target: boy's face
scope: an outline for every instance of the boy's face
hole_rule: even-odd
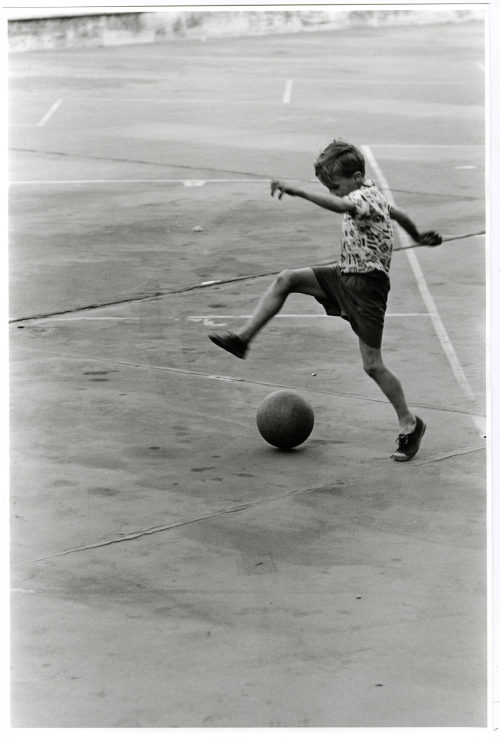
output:
[[[328,184],[325,185],[331,194],[339,197],[343,197],[356,189],[360,188],[364,180],[363,176],[360,172],[356,172],[352,175],[347,177],[335,174],[329,178]]]

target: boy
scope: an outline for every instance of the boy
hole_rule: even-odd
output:
[[[349,321],[353,330],[357,334],[364,369],[375,381],[394,407],[399,421],[398,447],[392,457],[397,461],[408,461],[417,453],[426,428],[424,421],[412,413],[408,406],[399,380],[384,364],[381,352],[382,336],[388,295],[390,287],[389,273],[393,244],[392,218],[419,244],[436,245],[442,240],[434,230],[420,234],[413,222],[400,210],[390,205],[371,181],[365,182],[365,164],[363,156],[356,147],[341,141],[333,141],[319,156],[315,164],[316,176],[329,192],[329,196],[313,194],[278,180],[271,182],[271,196],[277,193],[280,200],[284,194],[305,199],[321,207],[344,215],[340,262],[331,266],[306,268],[282,271],[261,298],[252,316],[237,333],[229,331],[220,335],[214,334],[208,336],[215,344],[243,360],[251,341],[269,320],[280,311],[288,295],[292,293],[309,294],[322,304],[327,314],[339,316]]]

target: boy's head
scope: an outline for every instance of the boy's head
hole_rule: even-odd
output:
[[[315,163],[315,174],[321,182],[331,193],[341,197],[358,188],[363,184],[365,173],[365,163],[364,158],[360,151],[354,146],[345,142],[334,140],[319,156]]]

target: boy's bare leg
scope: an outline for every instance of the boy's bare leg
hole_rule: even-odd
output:
[[[237,331],[237,335],[246,342],[250,342],[255,335],[263,328],[266,323],[280,311],[289,293],[280,288],[277,279],[266,291],[261,297],[252,315],[242,327]]]
[[[210,334],[209,339],[218,346],[241,359],[245,358],[250,342],[269,320],[280,311],[288,295],[293,292],[307,294],[315,297],[326,298],[311,268],[282,271],[261,298],[252,316],[237,332],[227,331],[221,334]]]
[[[306,294],[322,298],[326,297],[321,289],[311,268],[305,268],[294,270],[286,270],[280,273],[260,299],[252,315],[242,327],[236,333],[244,342],[250,342],[269,320],[280,311],[287,297],[291,292]]]
[[[401,433],[406,434],[411,433],[414,429],[416,425],[416,417],[408,407],[402,386],[398,379],[385,365],[382,358],[381,349],[374,348],[369,346],[359,338],[359,343],[364,369],[369,376],[373,378],[393,406],[397,414]]]

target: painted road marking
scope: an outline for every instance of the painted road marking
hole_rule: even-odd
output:
[[[47,317],[38,319],[39,322],[66,322],[89,321],[146,321],[148,318],[144,316],[132,316],[128,317],[118,316],[70,316],[66,317]],[[191,322],[203,322],[207,325],[213,325],[208,321],[219,320],[241,320],[250,318],[251,314],[231,315],[207,314],[209,315],[195,315],[187,316],[187,320]],[[328,318],[333,317],[326,314],[296,314],[280,313],[274,317],[280,318],[293,319],[305,319]],[[386,317],[429,317],[429,313],[386,313]],[[180,319],[162,315],[161,319],[178,321]]]
[[[203,323],[204,326],[212,328],[226,326],[228,321],[235,320],[246,320],[253,316],[249,314],[245,315],[227,315],[214,314],[210,315],[197,315],[187,316],[187,320],[194,323]],[[336,316],[330,316],[325,313],[321,314],[299,314],[279,313],[273,318],[303,320],[316,319],[330,319]],[[385,317],[429,317],[429,313],[387,313]]]
[[[57,99],[42,118],[37,125],[39,127],[44,126],[47,122],[60,106],[62,102],[62,99]]]
[[[63,322],[86,321],[130,321],[141,320],[144,318],[138,317],[129,317],[107,316],[74,316],[70,317],[49,317],[36,319],[42,322]]]
[[[480,69],[483,72],[485,72],[485,65],[482,63],[478,61],[475,62],[476,67]]]
[[[215,314],[210,314],[206,315],[195,315],[187,316],[187,319],[191,321],[200,321],[206,319],[248,319],[253,316],[250,314],[233,315]],[[299,319],[309,319],[338,317],[325,314],[327,313],[313,314],[299,314],[279,313],[274,316],[276,318]],[[429,317],[429,313],[386,313],[386,317]]]
[[[177,184],[181,184],[186,187],[197,187],[213,183],[222,183],[267,184],[272,181],[264,177],[256,179],[217,178],[202,180],[188,180],[176,178],[161,179],[97,179],[51,180],[14,180],[9,183],[11,185],[62,185],[66,186],[73,185],[128,184],[149,184],[154,183]]]
[[[469,400],[474,400],[475,396],[455,351],[429,289],[417,257],[413,249],[408,249],[406,253],[422,297],[432,321],[436,333],[456,379],[463,392]],[[389,186],[369,146],[365,145],[362,150],[380,182],[386,191],[388,201],[394,203]],[[399,228],[400,239],[404,248],[412,244],[409,237],[403,230]]]
[[[293,85],[293,79],[289,79],[286,83],[283,98],[283,104],[288,104],[291,102],[291,98]]]

